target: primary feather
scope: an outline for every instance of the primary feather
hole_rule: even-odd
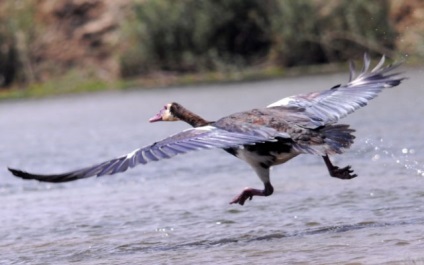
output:
[[[283,99],[269,105],[268,108],[297,108],[303,110],[303,114],[309,118],[302,123],[302,125],[309,128],[314,128],[328,124],[332,124],[358,109],[367,105],[368,101],[376,97],[383,89],[393,87],[399,85],[404,78],[398,78],[399,73],[390,73],[400,64],[390,65],[383,68],[385,57],[383,56],[377,66],[369,72],[370,62],[369,56],[365,54],[364,58],[365,64],[360,74],[356,76],[354,64],[350,64],[350,79],[348,83],[344,85],[338,85],[328,90],[318,92],[314,92],[292,96]]]
[[[60,174],[50,174],[46,175],[40,174],[33,174],[16,169],[8,168],[14,175],[26,179],[34,179],[47,182],[66,182],[94,176],[98,176],[111,175],[122,172],[139,164],[146,164],[153,161],[157,161],[170,158],[176,155],[198,150],[216,148],[232,148],[250,144],[254,144],[269,141],[275,141],[275,137],[288,137],[288,135],[277,131],[271,128],[263,128],[260,130],[257,128],[249,128],[242,132],[233,132],[209,125],[200,127],[188,129],[150,145],[137,149],[127,154],[111,160],[85,168]]]

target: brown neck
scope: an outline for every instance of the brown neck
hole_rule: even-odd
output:
[[[199,116],[186,109],[179,104],[177,103],[173,103],[171,109],[173,115],[179,119],[189,124],[194,127],[206,126],[207,125],[211,123],[211,122],[205,120]]]

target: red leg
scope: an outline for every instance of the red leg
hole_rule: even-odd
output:
[[[256,189],[250,188],[246,188],[237,196],[230,202],[230,204],[239,203],[237,204],[243,205],[247,199],[252,200],[253,196],[268,196],[272,194],[273,192],[273,188],[271,184],[270,183],[266,183],[265,185],[265,189],[263,190]]]

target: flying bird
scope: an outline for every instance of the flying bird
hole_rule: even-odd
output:
[[[175,102],[167,104],[162,108],[158,114],[151,118],[149,122],[168,121],[184,121],[193,127],[147,146],[135,150],[126,155],[91,166],[76,170],[58,174],[34,174],[12,168],[8,168],[13,175],[25,179],[32,179],[44,182],[66,182],[96,176],[111,175],[122,172],[137,165],[169,158],[192,151],[217,148],[225,151],[248,163],[256,173],[264,185],[263,189],[246,188],[230,202],[242,205],[254,196],[270,196],[274,190],[270,180],[270,167],[284,163],[301,154],[309,154],[321,156],[329,172],[330,176],[341,179],[351,179],[356,177],[350,166],[340,167],[333,165],[328,156],[342,153],[351,146],[355,138],[353,134],[354,130],[349,125],[336,123],[342,118],[364,106],[386,88],[397,86],[405,79],[393,71],[399,64],[385,66],[385,57],[370,71],[370,57],[365,53],[363,69],[357,75],[354,64],[350,63],[350,78],[348,83],[343,85],[337,85],[328,90],[296,95],[284,98],[264,108],[258,108],[233,114],[214,121],[209,121],[192,112]]]

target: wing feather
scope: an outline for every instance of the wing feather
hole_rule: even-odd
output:
[[[269,141],[274,141],[276,137],[289,137],[284,133],[280,133],[270,128],[253,127],[242,132],[236,131],[230,131],[212,126],[202,126],[204,127],[193,128],[183,131],[153,144],[136,150],[126,155],[98,164],[85,168],[65,173],[44,175],[40,174],[34,174],[19,170],[10,168],[9,169],[14,175],[26,179],[33,179],[46,182],[65,182],[95,176],[111,175],[122,172],[139,164],[145,164],[153,161],[157,161],[170,158],[177,155],[197,150],[217,148],[226,148],[235,147]]]
[[[354,62],[350,63],[350,75],[349,82],[344,85],[338,85],[329,90],[296,95],[284,98],[268,106],[268,108],[277,108],[285,109],[289,108],[293,109],[302,110],[304,115],[309,118],[309,122],[302,123],[303,127],[314,128],[328,124],[336,123],[340,119],[360,108],[366,106],[368,102],[377,96],[383,89],[393,87],[399,85],[405,78],[399,76],[399,72],[393,72],[400,64],[389,65],[384,68],[385,57],[383,56],[377,65],[370,71],[370,58],[366,53],[364,56],[364,65],[360,73],[356,75]]]

